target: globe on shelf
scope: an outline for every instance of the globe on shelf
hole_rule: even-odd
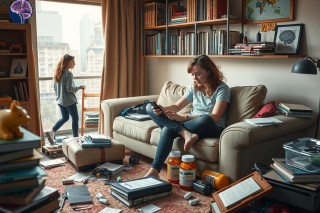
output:
[[[9,14],[12,21],[12,22],[17,23],[22,23],[20,24],[26,23],[29,18],[31,17],[32,13],[32,7],[30,3],[26,0],[16,0],[15,2],[14,0],[10,7],[10,14]]]

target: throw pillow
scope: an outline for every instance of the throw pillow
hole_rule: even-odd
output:
[[[179,100],[185,93],[186,91],[186,87],[175,83],[170,81],[166,81],[163,86],[160,93],[158,100],[157,99],[157,104],[164,106],[167,106],[172,104]],[[177,113],[182,114],[186,114],[190,113],[192,106],[192,104],[191,103]]]
[[[231,98],[230,103],[228,109],[228,117],[227,124],[228,126],[237,122],[243,121],[244,119],[248,118],[252,118],[259,110],[263,105],[263,100],[264,102],[267,92],[267,88],[263,85],[260,85],[256,86],[244,86],[232,87],[231,90]]]
[[[274,116],[276,112],[277,109],[274,101],[270,102],[266,104],[260,109],[256,115],[254,115],[254,118],[269,117]]]

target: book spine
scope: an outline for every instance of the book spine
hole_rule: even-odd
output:
[[[148,202],[154,200],[158,199],[163,198],[170,195],[172,193],[170,192],[165,192],[161,193],[152,195],[144,196],[146,197],[139,198],[132,200],[132,206],[137,205]]]

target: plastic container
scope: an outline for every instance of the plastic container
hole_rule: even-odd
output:
[[[202,181],[206,182],[211,184],[213,188],[219,190],[229,185],[229,178],[223,174],[221,173],[215,172],[211,170],[204,170],[202,174]]]
[[[301,138],[288,143],[284,143],[283,147],[285,150],[286,163],[294,167],[310,172],[319,172],[320,170],[320,140],[315,139],[306,137],[307,138]]]
[[[179,184],[181,189],[188,191],[192,191],[193,187],[192,185],[196,178],[196,165],[194,161],[195,159],[193,155],[183,155],[182,157],[182,161],[179,168]]]
[[[167,178],[170,183],[178,184],[179,182],[179,167],[181,163],[181,152],[179,151],[171,151],[169,157],[167,161]]]

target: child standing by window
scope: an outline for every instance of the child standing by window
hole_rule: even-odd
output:
[[[56,101],[60,109],[62,117],[55,123],[51,131],[47,132],[46,133],[48,139],[51,144],[56,144],[55,135],[56,131],[66,122],[69,120],[69,114],[72,119],[72,125],[73,137],[79,137],[78,129],[79,131],[79,117],[77,107],[77,99],[75,93],[80,89],[85,89],[85,85],[75,86],[73,79],[73,75],[71,71],[74,68],[75,64],[74,56],[69,55],[65,54],[59,61],[54,71],[54,78],[53,76],[54,84],[54,88],[56,97]]]

